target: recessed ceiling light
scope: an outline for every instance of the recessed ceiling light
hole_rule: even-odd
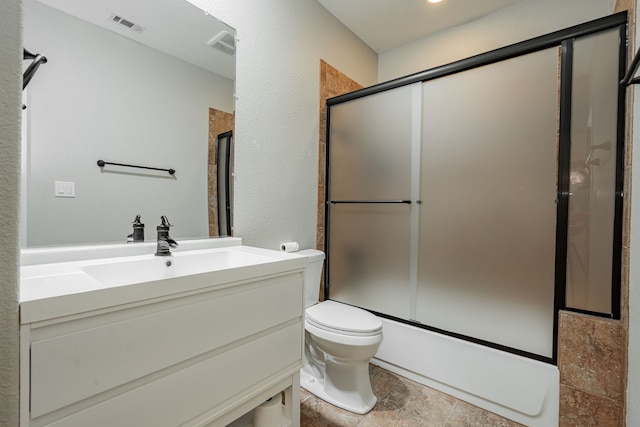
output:
[[[430,3],[438,3],[442,1],[443,0],[426,0]]]

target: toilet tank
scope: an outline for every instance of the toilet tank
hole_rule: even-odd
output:
[[[320,282],[325,256],[324,252],[313,249],[306,249],[295,253],[299,255],[308,257],[308,264],[305,271],[304,286],[304,298],[305,308],[316,304],[319,300]]]

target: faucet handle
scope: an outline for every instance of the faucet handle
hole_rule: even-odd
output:
[[[161,215],[161,225],[166,227],[170,227],[173,225],[169,223],[169,221],[167,217],[163,215],[162,217]]]

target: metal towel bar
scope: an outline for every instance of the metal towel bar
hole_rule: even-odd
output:
[[[333,200],[328,203],[335,204],[411,204],[411,200]]]
[[[171,175],[175,175],[175,169],[167,169],[151,167],[142,166],[111,162],[107,162],[102,160],[98,160],[97,165],[102,168],[106,165],[113,165],[127,167],[146,169],[162,171],[166,171],[167,172]]]

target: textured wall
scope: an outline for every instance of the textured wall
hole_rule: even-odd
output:
[[[318,115],[319,59],[324,59],[364,85],[370,85],[376,82],[378,56],[349,31],[315,0],[242,0],[189,0],[236,29],[239,38],[237,56],[235,151],[234,218],[235,233],[246,244],[276,249],[282,241],[297,240],[302,247],[315,247],[316,239],[318,152]]]
[[[0,279],[0,426],[12,427],[18,425],[19,383],[18,288],[18,218],[19,184],[19,143],[20,139],[22,54],[20,36],[20,0],[1,0],[0,5],[0,80],[0,183],[0,262],[2,272]]]

